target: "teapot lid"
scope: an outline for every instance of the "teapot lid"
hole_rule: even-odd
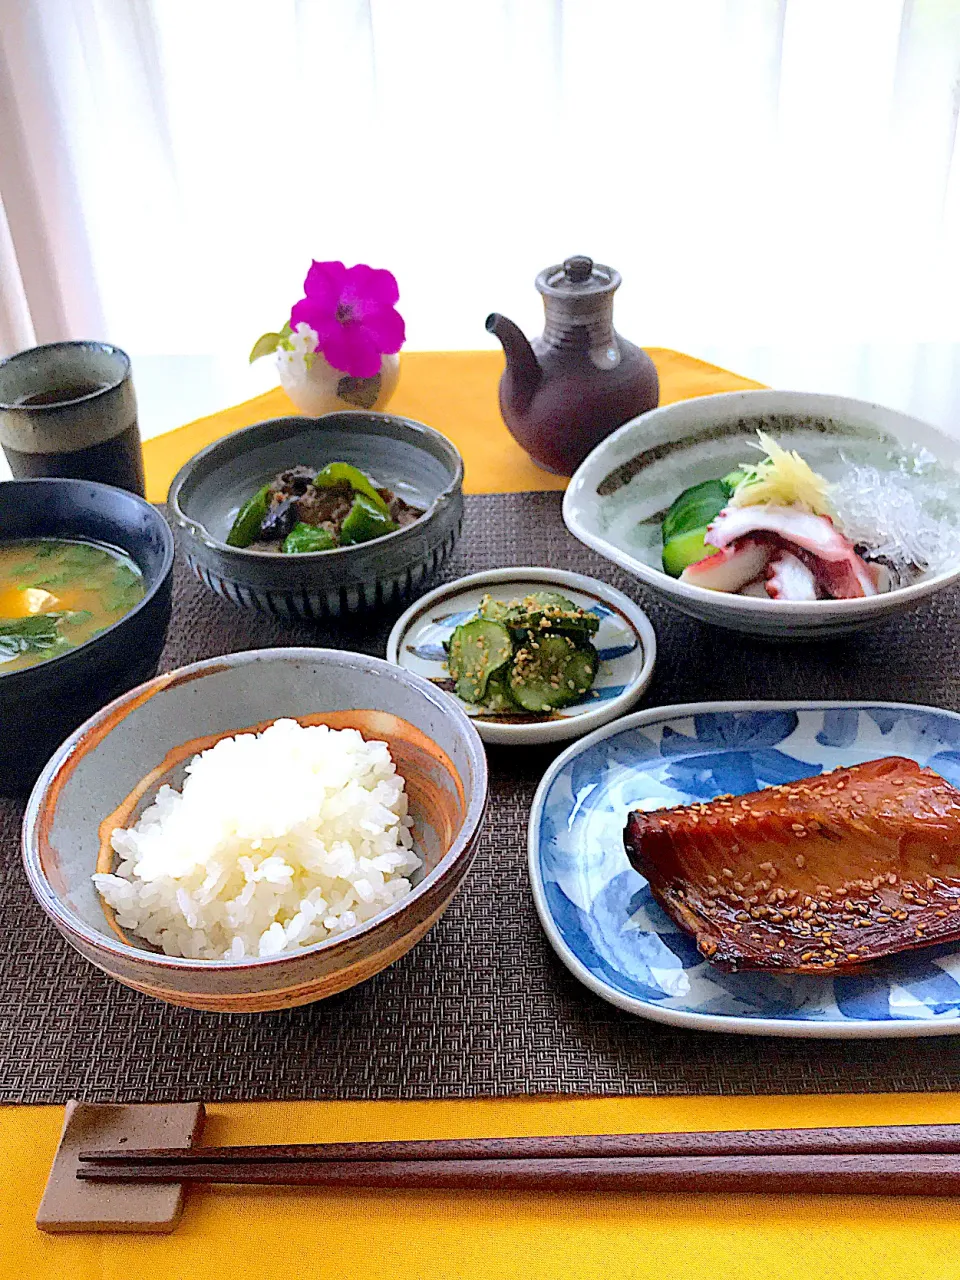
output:
[[[611,293],[621,284],[621,274],[608,266],[595,262],[587,256],[578,255],[543,270],[536,278],[536,288],[545,296],[572,298]]]

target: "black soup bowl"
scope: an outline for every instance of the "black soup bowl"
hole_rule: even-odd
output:
[[[44,538],[90,541],[109,545],[125,552],[141,568],[146,588],[145,597],[126,615],[76,648],[33,666],[0,674],[0,794],[14,794],[30,786],[55,748],[78,726],[109,701],[155,675],[171,616],[174,543],[172,532],[158,509],[130,492],[96,482],[56,478],[0,482],[0,542]]]

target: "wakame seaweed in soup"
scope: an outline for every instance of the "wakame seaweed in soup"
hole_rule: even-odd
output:
[[[46,661],[80,645],[124,616],[144,597],[146,589],[141,571],[127,555],[116,549],[88,542],[48,539],[0,542],[0,675]]]

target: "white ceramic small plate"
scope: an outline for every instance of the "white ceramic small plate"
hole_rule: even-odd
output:
[[[485,594],[506,602],[543,589],[557,589],[579,606],[598,615],[601,625],[592,640],[600,655],[598,672],[592,690],[579,702],[540,717],[519,715],[508,718],[487,716],[482,708],[461,704],[473,720],[482,739],[491,744],[522,745],[550,743],[579,737],[621,716],[634,705],[651,681],[656,654],[656,636],[644,611],[621,592],[597,580],[574,573],[545,568],[513,567],[478,573],[444,585],[421,598],[399,618],[390,635],[387,648],[387,660],[443,686],[450,684],[443,644],[457,627],[475,614]]]

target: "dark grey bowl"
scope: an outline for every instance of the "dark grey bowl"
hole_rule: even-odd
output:
[[[463,462],[454,445],[431,427],[394,415],[350,411],[316,418],[288,417],[257,423],[213,443],[186,463],[174,479],[167,499],[173,518],[184,532],[185,555],[194,574],[216,593],[240,605],[283,617],[317,619],[402,603],[421,589],[449,556],[461,529]],[[225,540],[239,507],[274,474],[297,463],[319,467],[335,459],[353,463],[427,512],[417,523],[369,543],[329,551],[288,556],[229,547]]]
[[[57,478],[0,482],[0,541],[41,537],[92,539],[124,550],[142,570],[147,588],[145,598],[120,620],[80,646],[46,662],[0,676],[0,791],[9,794],[30,786],[55,748],[81,723],[112,699],[151,677],[156,671],[170,619],[174,541],[170,528],[156,508],[125,490],[89,481]]]

